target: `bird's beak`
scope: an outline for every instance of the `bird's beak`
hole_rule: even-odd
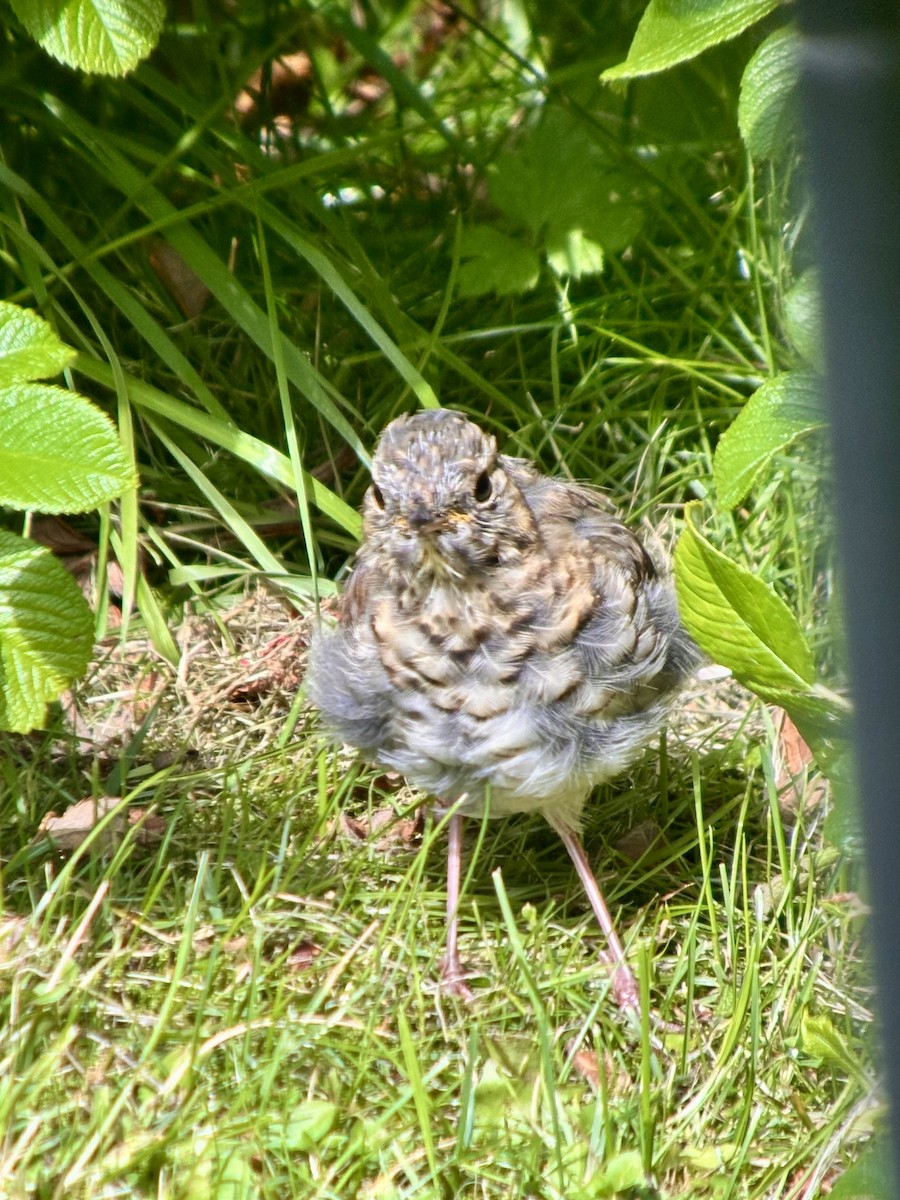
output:
[[[407,519],[410,529],[416,532],[426,534],[439,532],[448,526],[448,514],[440,511],[436,512],[422,501],[413,501],[407,513]]]

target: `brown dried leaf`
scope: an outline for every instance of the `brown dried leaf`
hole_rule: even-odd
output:
[[[211,294],[208,287],[185,261],[177,250],[161,238],[153,242],[148,255],[149,264],[165,288],[176,302],[186,318],[191,319],[200,315],[206,306]]]
[[[648,819],[631,828],[615,842],[615,848],[627,859],[631,862],[636,862],[660,843],[663,838],[662,830],[654,820]]]
[[[352,840],[360,842],[366,840],[368,835],[368,828],[366,824],[344,813],[340,813],[336,823],[337,831]]]
[[[112,796],[102,796],[95,799],[91,797],[81,800],[60,815],[51,812],[45,816],[39,827],[39,833],[49,838],[59,852],[70,853],[79,848],[102,820],[121,804],[121,798]],[[99,836],[96,844],[105,851],[114,850],[123,839],[130,826],[141,825],[135,838],[140,846],[152,846],[160,841],[166,830],[165,820],[157,815],[147,816],[145,810],[137,808],[119,811]]]
[[[240,663],[247,668],[247,673],[230,688],[227,694],[228,700],[233,703],[253,703],[276,687],[284,691],[295,691],[302,680],[300,651],[308,644],[308,631],[294,628],[279,634],[268,642],[254,662],[243,658]]]
[[[575,1054],[572,1061],[575,1068],[595,1090],[599,1089],[599,1070],[598,1057],[595,1051],[580,1049]]]
[[[287,968],[294,971],[301,971],[307,969],[321,953],[321,947],[310,941],[304,939],[296,944],[285,961]]]
[[[409,845],[421,836],[424,826],[424,811],[420,808],[414,817],[398,819],[393,808],[383,807],[373,811],[371,817],[352,817],[345,813],[341,813],[337,821],[337,830],[355,841],[365,841],[374,835],[383,834],[377,840],[377,848],[384,850],[398,844]]]
[[[35,515],[32,519],[29,530],[32,540],[48,548],[55,554],[63,557],[73,555],[89,555],[96,552],[96,542],[87,537],[75,529],[60,517],[49,515]]]
[[[341,473],[351,470],[356,464],[356,457],[352,449],[347,444],[342,444],[333,457],[310,468],[310,474],[319,481],[330,486],[338,479]]]
[[[598,1090],[600,1085],[600,1074],[602,1070],[607,1082],[607,1089],[610,1094],[625,1094],[633,1092],[634,1084],[627,1072],[619,1068],[609,1051],[604,1051],[602,1059],[595,1050],[581,1047],[573,1054],[572,1061],[574,1067],[593,1089]],[[572,1042],[566,1048],[568,1054],[572,1054]]]
[[[151,847],[162,841],[168,827],[164,818],[156,814],[147,815],[145,811],[139,808],[133,807],[128,809],[128,820],[129,826],[139,825],[136,835],[136,842],[143,847]]]
[[[827,794],[827,782],[824,777],[808,770],[813,763],[813,754],[787,712],[780,707],[770,706],[769,710],[774,724],[777,739],[774,754],[775,782],[783,817],[794,817],[801,807],[811,809],[819,805]]]
[[[266,106],[268,112],[273,116],[283,115],[295,118],[307,110],[312,91],[312,62],[305,50],[280,57],[267,65],[268,72]],[[258,118],[258,107],[263,85],[263,71],[260,67],[248,80],[245,88],[236,98],[234,108],[244,124],[253,124]]]
[[[779,760],[779,770],[775,780],[779,789],[802,774],[807,766],[813,761],[813,754],[787,712],[783,708],[772,706],[770,712],[778,738]]]

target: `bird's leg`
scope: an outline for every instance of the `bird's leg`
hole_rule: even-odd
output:
[[[613,966],[613,994],[621,1008],[639,1010],[640,1006],[637,982],[627,963],[623,948],[579,836],[565,824],[551,822],[559,834],[573,862],[596,917],[607,939],[609,953],[603,955],[604,960]]]
[[[463,816],[458,812],[454,812],[449,819],[448,828],[447,911],[446,952],[441,965],[441,974],[444,987],[462,999],[469,1000],[473,998],[473,993],[466,983],[458,950],[458,910],[460,898]]]

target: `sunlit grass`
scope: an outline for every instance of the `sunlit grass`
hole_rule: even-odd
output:
[[[438,988],[445,922],[444,829],[412,820],[421,796],[324,745],[299,693],[313,594],[330,597],[353,549],[373,436],[397,412],[438,399],[479,419],[507,452],[604,488],[633,521],[672,546],[686,500],[703,499],[706,535],[780,590],[831,666],[829,506],[812,452],[785,460],[735,515],[710,504],[712,449],[756,385],[786,363],[777,299],[788,268],[776,180],[748,188],[743,151],[718,143],[670,154],[659,182],[666,202],[628,254],[609,257],[604,275],[567,287],[548,277],[523,297],[461,299],[451,290],[458,213],[484,218],[484,196],[460,167],[452,120],[472,133],[476,176],[488,166],[535,84],[499,38],[473,37],[467,58],[448,42],[389,122],[382,104],[351,125],[336,108],[355,59],[337,60],[327,23],[312,40],[319,77],[304,136],[272,145],[230,118],[230,106],[264,51],[253,39],[203,58],[184,33],[116,92],[116,104],[93,106],[56,75],[23,80],[16,117],[53,149],[38,188],[25,153],[2,163],[5,295],[41,308],[79,353],[76,381],[113,412],[129,405],[144,487],[141,506],[118,535],[143,564],[145,602],[77,690],[78,730],[56,714],[50,732],[3,743],[0,764],[0,1194],[11,1198],[478,1197],[812,1198],[871,1132],[873,1099],[857,873],[822,838],[823,795],[813,774],[789,807],[777,793],[775,729],[755,702],[729,681],[692,686],[666,738],[625,778],[599,791],[586,811],[586,845],[621,930],[645,1000],[638,1023],[622,1019],[598,955],[602,943],[558,837],[538,819],[468,824],[460,937],[476,1000],[463,1006]],[[47,814],[111,792],[144,817],[122,834],[114,813],[72,855],[57,854],[38,829]],[[149,266],[148,245],[165,236],[210,291],[208,306],[188,317]],[[361,192],[360,206],[330,207],[322,199],[344,184]],[[372,49],[361,30],[344,30],[357,57]],[[298,635],[280,658],[279,637]]]

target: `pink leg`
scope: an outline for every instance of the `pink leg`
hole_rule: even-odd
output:
[[[458,950],[458,910],[460,897],[463,817],[460,813],[454,813],[450,818],[448,827],[447,916],[446,951],[441,968],[441,975],[445,988],[461,998],[468,1000],[473,999],[473,993],[466,983]]]
[[[617,934],[602,894],[594,875],[579,836],[565,825],[553,823],[563,842],[573,862],[597,919],[607,939],[610,953],[601,956],[613,966],[613,995],[622,1009],[640,1009],[638,985],[627,963],[622,945]]]

